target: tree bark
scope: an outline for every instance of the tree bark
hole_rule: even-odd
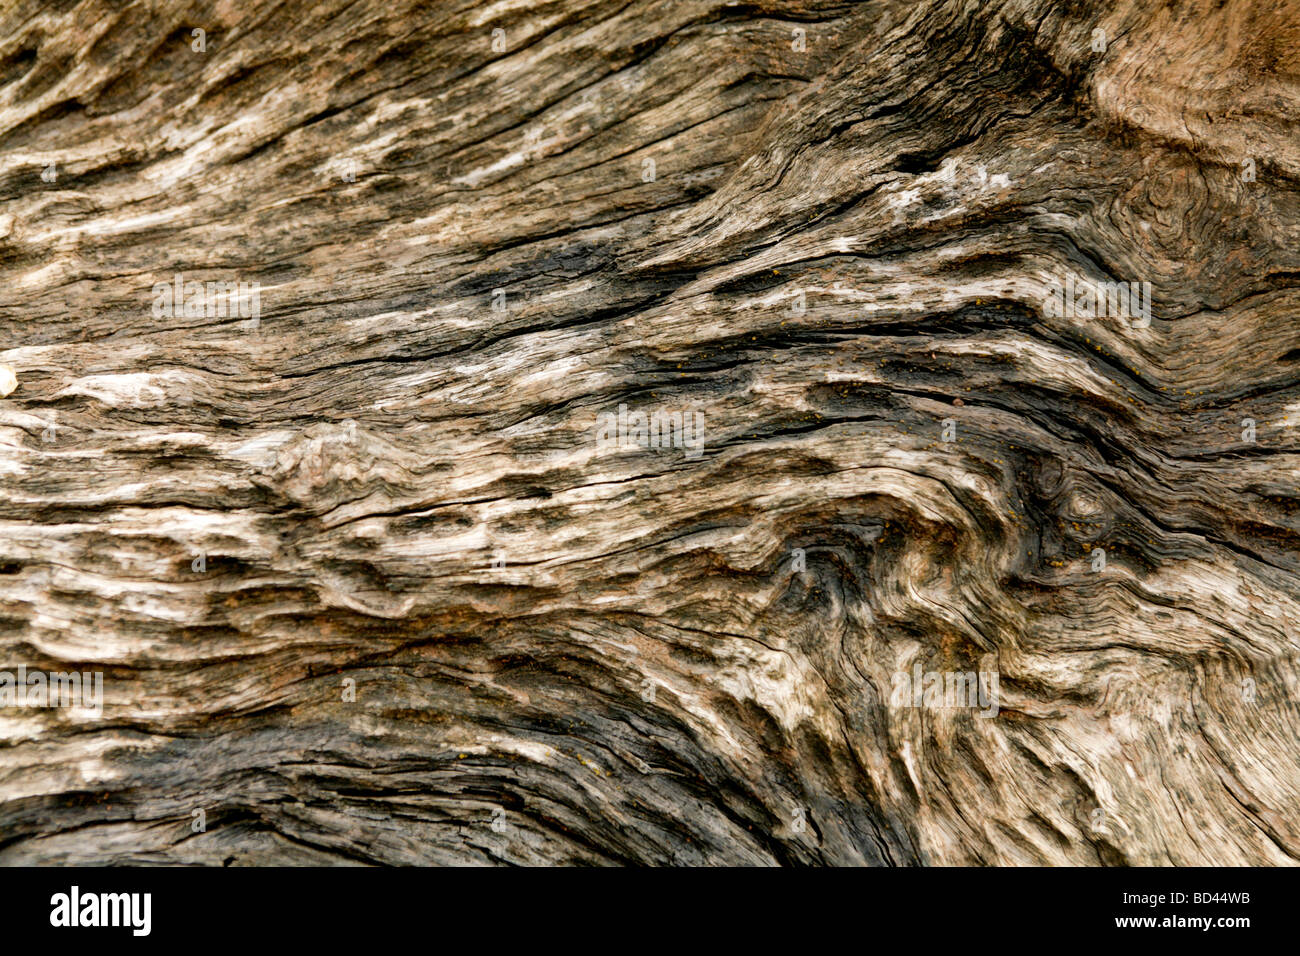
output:
[[[1298,412],[1300,408],[1300,11],[1288,2],[602,0],[112,3],[107,0],[16,0],[0,12],[0,353],[17,385],[0,403],[0,669],[103,674],[102,707],[0,706],[0,863],[1047,864],[1293,864],[1300,860]]]

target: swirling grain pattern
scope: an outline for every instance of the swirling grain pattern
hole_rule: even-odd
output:
[[[1300,10],[1292,0],[870,0],[437,0],[135,0],[8,0],[0,16],[0,360],[15,378],[0,406],[0,669],[103,675],[98,706],[0,706],[0,863],[1289,865],[1300,861],[1300,441]],[[953,675],[977,677],[970,699],[949,695]]]

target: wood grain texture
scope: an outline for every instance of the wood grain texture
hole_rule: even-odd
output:
[[[0,403],[0,669],[103,672],[103,710],[0,707],[0,863],[1045,864],[1293,864],[1300,860],[1300,488],[1300,11],[1291,0],[920,0],[912,2],[590,0],[235,2],[7,0],[0,6],[0,357],[18,384]],[[998,675],[998,712],[898,704],[896,675],[988,667]],[[157,314],[158,284],[181,281],[257,283],[259,315]],[[1149,282],[1150,321],[1047,307],[1064,283]],[[600,430],[619,411],[684,414],[683,447],[610,447]]]

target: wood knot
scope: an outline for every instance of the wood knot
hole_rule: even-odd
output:
[[[396,459],[396,449],[350,420],[312,425],[280,447],[272,463],[261,471],[256,483],[316,512],[325,512],[344,502],[364,497],[374,487],[394,478],[387,463]]]

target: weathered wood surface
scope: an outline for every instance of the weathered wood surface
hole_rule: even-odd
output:
[[[5,0],[0,22],[0,353],[18,385],[0,404],[0,668],[103,672],[103,710],[0,708],[0,862],[944,864],[1290,864],[1300,860],[1298,431],[1300,408],[1300,12],[1291,0],[788,2],[522,0],[496,3]],[[999,676],[998,712],[898,705],[895,674],[987,666]],[[702,412],[704,450],[603,446],[599,414],[627,410]],[[1151,320],[1049,314],[1050,290],[1071,280],[1151,282]],[[156,282],[257,282],[261,317],[154,314]]]

